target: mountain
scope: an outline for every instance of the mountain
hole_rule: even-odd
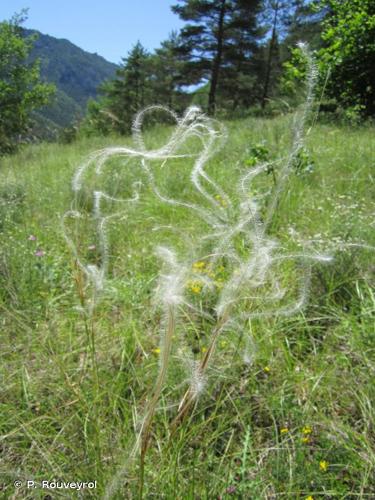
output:
[[[56,95],[51,104],[39,110],[37,114],[37,122],[44,121],[50,126],[64,127],[69,125],[83,116],[89,99],[97,96],[98,87],[106,80],[113,78],[118,67],[97,54],[88,53],[65,39],[58,39],[49,35],[43,34],[35,30],[24,29],[25,36],[36,34],[37,38],[30,55],[30,60],[40,59],[42,80],[56,84]]]

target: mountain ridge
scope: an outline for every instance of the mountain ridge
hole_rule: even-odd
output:
[[[24,36],[37,35],[37,38],[30,53],[30,62],[36,59],[40,59],[40,71],[42,80],[56,85],[56,93],[51,103],[38,111],[36,116],[38,121],[45,119],[50,125],[51,121],[57,128],[65,127],[70,125],[84,116],[87,103],[90,98],[96,99],[98,92],[98,87],[105,81],[113,78],[119,66],[107,60],[98,54],[85,51],[65,38],[56,38],[33,29],[23,29]]]

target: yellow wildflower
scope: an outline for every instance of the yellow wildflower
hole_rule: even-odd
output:
[[[328,468],[329,464],[326,460],[321,460],[319,463],[319,467],[322,472],[326,472]]]
[[[263,368],[264,372],[269,373],[270,372],[270,368],[268,365]]]
[[[152,351],[154,354],[160,354],[161,350],[158,346],[157,348],[153,348]]]
[[[284,427],[280,429],[280,433],[283,434],[285,434],[289,432],[289,429],[286,427]]]
[[[312,433],[312,428],[309,426],[307,425],[302,428],[302,433],[306,435],[308,435]]]
[[[223,340],[220,342],[220,347],[224,348],[225,347],[227,346],[227,341]]]
[[[308,437],[304,437],[301,439],[302,443],[306,444],[310,443],[310,438]]]
[[[199,272],[203,270],[205,268],[206,264],[204,261],[198,261],[194,263],[192,267],[193,267],[194,270]]]
[[[314,500],[314,499],[310,494],[308,497],[307,496],[305,500]]]
[[[190,289],[193,293],[198,294],[200,293],[202,289],[201,285],[197,284],[192,284],[190,287]]]
[[[201,349],[202,354],[203,353],[207,352],[207,347],[203,346]]]
[[[201,282],[197,281],[189,281],[188,284],[187,284],[190,290],[191,291],[196,294],[198,294],[200,293],[202,289],[202,285]]]

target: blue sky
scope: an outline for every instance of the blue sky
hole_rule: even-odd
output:
[[[97,53],[112,62],[119,63],[121,58],[127,54],[138,39],[147,49],[151,50],[159,46],[160,42],[168,38],[169,33],[173,30],[179,29],[183,24],[176,14],[171,13],[170,6],[178,2],[171,0],[0,0],[0,20],[9,19],[15,12],[19,12],[23,8],[29,8],[29,16],[25,26],[59,38],[65,38],[87,51]]]

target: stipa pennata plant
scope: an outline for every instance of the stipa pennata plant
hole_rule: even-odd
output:
[[[296,113],[293,125],[293,139],[289,156],[272,164],[267,158],[247,165],[247,169],[230,193],[218,184],[206,171],[211,157],[218,152],[226,137],[225,129],[220,123],[204,114],[196,107],[190,107],[181,118],[171,111],[159,106],[151,106],[138,114],[133,125],[133,147],[109,147],[93,153],[75,174],[72,185],[74,196],[73,208],[64,217],[64,230],[67,241],[73,252],[80,276],[81,309],[86,318],[93,318],[96,307],[106,288],[109,260],[108,225],[122,212],[108,213],[105,207],[108,202],[123,206],[123,210],[141,200],[140,181],[133,182],[133,195],[126,199],[110,196],[104,189],[96,188],[91,193],[91,215],[98,236],[101,258],[99,263],[85,265],[67,228],[67,219],[78,220],[86,217],[81,208],[81,195],[90,172],[103,177],[113,157],[122,159],[121,168],[130,167],[136,161],[146,182],[160,203],[184,209],[195,219],[200,218],[202,231],[197,239],[175,227],[168,228],[175,236],[182,232],[181,244],[177,249],[167,245],[156,247],[156,252],[163,265],[155,295],[156,306],[162,311],[163,321],[160,331],[160,358],[158,375],[138,426],[136,443],[129,459],[140,453],[141,461],[140,487],[142,496],[144,462],[150,440],[152,422],[165,384],[172,353],[184,361],[189,385],[179,402],[171,428],[173,432],[190,411],[205,387],[218,343],[227,331],[247,332],[249,322],[258,319],[293,315],[299,312],[307,302],[313,262],[328,262],[332,257],[316,252],[307,242],[299,252],[287,252],[272,232],[272,225],[289,178],[304,151],[304,140],[306,133],[306,121],[312,108],[317,72],[309,50],[305,45],[300,45],[308,61],[306,101]],[[153,165],[157,162],[161,168],[178,159],[193,163],[189,179],[196,193],[193,202],[174,197],[163,189],[156,178]],[[143,123],[148,114],[155,112],[167,112],[177,125],[165,145],[157,149],[147,149],[143,134]],[[189,349],[176,334],[178,326],[187,316],[198,323],[203,317],[210,330],[206,347],[199,360],[193,358]],[[277,168],[275,184],[271,192],[263,197],[252,195],[254,180],[261,174]],[[254,338],[245,338],[244,363],[251,363],[256,349]],[[285,264],[294,268],[297,285],[293,287],[284,281],[282,269]],[[122,468],[106,490],[108,499],[116,488],[123,471]],[[189,143],[194,138],[200,145],[199,153],[189,152]],[[179,349],[173,352],[174,343],[178,343]],[[94,344],[93,329],[90,341]],[[195,300],[199,295],[200,303]]]

